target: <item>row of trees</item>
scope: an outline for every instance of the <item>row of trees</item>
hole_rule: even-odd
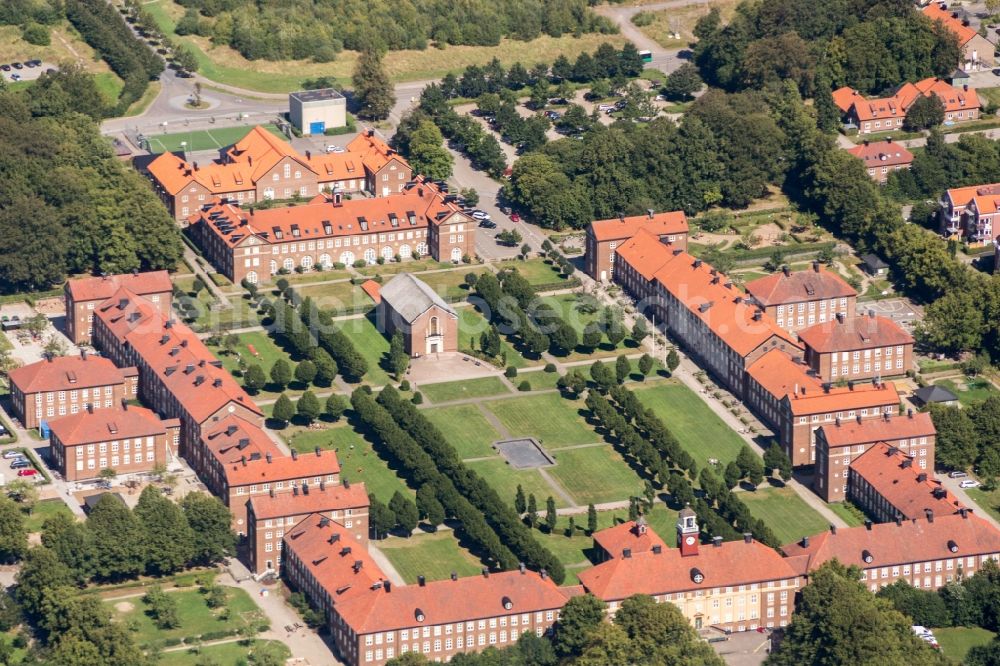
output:
[[[274,334],[297,354],[309,360],[316,371],[313,381],[324,384],[331,382],[338,372],[347,382],[359,383],[368,371],[367,360],[358,352],[350,338],[335,326],[331,313],[318,308],[309,297],[300,301],[295,291],[285,291],[285,298],[263,305],[266,320]]]
[[[485,0],[471,0],[461,3],[441,3],[434,0],[401,0],[395,3],[384,0],[288,0],[279,7],[248,0],[182,0],[181,4],[215,20],[207,21],[196,15],[186,22],[196,22],[200,34],[210,35],[215,43],[231,46],[247,58],[276,60],[313,58],[318,61],[331,61],[342,48],[360,51],[371,47],[393,50],[424,50],[432,43],[442,48],[447,45],[497,46],[504,37],[521,40],[531,40],[543,35],[556,36],[594,32],[613,33],[618,31],[612,22],[589,11],[587,0],[522,0],[510,3],[492,3]]]
[[[66,16],[88,44],[95,49],[124,83],[117,105],[112,115],[122,115],[132,103],[140,99],[151,81],[157,78],[164,68],[164,61],[135,35],[112,5],[102,0],[64,0]]]
[[[561,318],[552,306],[539,300],[529,282],[514,269],[501,271],[497,276],[487,273],[480,276],[475,283],[476,294],[485,306],[483,310],[491,324],[502,334],[506,335],[516,344],[536,355],[546,351],[559,355],[570,354],[580,342],[575,329]]]
[[[963,408],[932,404],[930,408],[931,417],[937,431],[935,442],[935,454],[938,464],[949,469],[965,470],[974,465],[984,478],[993,479],[1000,477],[1000,453],[995,445],[1000,435],[1000,397],[992,396],[967,408]]]
[[[557,582],[562,582],[564,575],[562,563],[549,551],[536,540],[529,529],[521,522],[520,517],[481,476],[467,467],[453,447],[436,427],[410,402],[403,399],[395,388],[388,386],[380,392],[377,401],[435,464],[438,472],[451,482],[456,490],[483,515],[490,528],[504,545],[522,562],[534,569],[548,571]],[[447,508],[447,504],[442,500],[442,504]]]

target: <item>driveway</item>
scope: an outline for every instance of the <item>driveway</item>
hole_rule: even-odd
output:
[[[687,6],[709,4],[712,0],[673,0],[670,1],[632,6],[604,5],[594,8],[595,12],[609,18],[617,24],[623,36],[632,41],[639,50],[648,50],[652,52],[652,61],[648,66],[668,74],[680,67],[686,59],[680,56],[687,49],[665,49],[654,40],[648,37],[631,22],[632,17],[640,11],[658,11],[668,9],[675,9]]]

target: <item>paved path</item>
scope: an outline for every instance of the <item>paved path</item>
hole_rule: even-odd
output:
[[[969,496],[965,489],[961,488],[960,484],[963,479],[954,479],[942,474],[939,479],[944,486],[964,504],[975,509],[976,515],[987,521],[996,528],[1000,530],[1000,521],[997,521],[990,513],[986,511],[974,500]]]
[[[537,468],[540,475],[549,485],[562,500],[572,508],[580,508],[580,505],[576,501],[550,473],[544,468]]]
[[[370,539],[368,547],[368,553],[383,572],[394,585],[399,586],[405,586],[406,582],[396,569],[392,563],[378,547]]]
[[[646,35],[632,23],[633,16],[641,11],[658,11],[668,9],[676,9],[688,6],[709,4],[712,0],[673,0],[670,1],[632,6],[624,5],[603,5],[593,8],[595,12],[609,18],[617,24],[623,35],[634,43],[639,50],[648,50],[652,52],[652,61],[649,66],[668,74],[678,68],[685,61],[680,55],[686,49],[665,49],[654,40]]]

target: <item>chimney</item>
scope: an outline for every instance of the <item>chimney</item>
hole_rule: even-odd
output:
[[[873,523],[870,519],[866,519],[864,522],[865,527],[867,531],[871,531],[872,529]]]
[[[854,389],[854,384],[853,380],[849,380],[848,383],[848,387],[850,391],[853,391]]]
[[[298,455],[297,451],[293,448],[292,450],[291,448],[291,456],[293,460],[297,460],[297,455]]]
[[[703,263],[701,259],[695,259],[694,264],[694,268],[699,268],[702,264]]]
[[[928,475],[927,477],[927,473],[923,472],[918,474],[917,479],[918,483],[923,483],[927,481]]]
[[[968,84],[963,84],[963,91],[968,92],[969,88]]]
[[[542,580],[546,580],[548,576],[548,573],[546,569],[541,569],[539,573],[540,577]]]
[[[248,165],[252,167],[252,156],[249,156],[248,154]]]
[[[319,485],[320,489],[320,491],[325,491],[325,480],[321,480]]]
[[[812,267],[815,273],[816,272],[820,272],[820,265],[819,261],[815,260],[812,263]]]
[[[845,317],[844,313],[840,312],[839,311],[836,315],[837,322],[841,324],[845,323]]]
[[[753,543],[753,540],[752,533],[748,532],[744,532],[743,535],[744,543],[749,544]]]
[[[343,192],[339,188],[334,190],[333,195],[333,207],[342,207]]]
[[[894,446],[890,446],[888,449],[887,454],[889,456],[895,456],[898,452],[899,454],[899,450],[898,448]]]
[[[901,516],[897,514],[895,521],[897,525],[898,526],[902,526],[902,518]]]
[[[968,515],[968,510],[966,507],[963,507],[959,508],[959,513],[963,519],[967,519]]]
[[[310,150],[306,150],[305,153],[307,160],[311,160],[311,152]]]
[[[874,319],[875,317],[875,312],[873,309],[869,309],[868,311],[868,315],[870,319]]]
[[[907,415],[909,419],[913,419],[914,417],[914,412],[912,408],[908,408]]]
[[[486,566],[481,569],[481,573],[484,578],[488,578],[489,576],[489,570]]]
[[[625,217],[623,213],[619,211],[618,216],[620,221],[623,225],[625,222]]]
[[[314,450],[316,457],[321,457],[321,450],[319,446],[316,446]]]
[[[272,463],[272,455],[269,451],[266,455],[266,461],[268,464]]]
[[[458,577],[456,572],[452,571],[450,575],[450,579],[453,581],[457,581]],[[420,579],[424,578],[420,575]]]
[[[198,171],[199,169],[198,163],[196,161],[194,162],[193,163],[193,167],[194,171]]]
[[[82,349],[81,348],[80,353],[81,360],[86,361],[87,359],[87,351],[86,349]]]
[[[624,559],[630,559],[632,554],[632,552],[631,548],[626,548],[622,550],[622,555]]]
[[[242,466],[246,467],[247,459],[245,455],[243,456],[241,456],[241,460]]]
[[[297,485],[292,485],[293,496],[297,497],[299,494],[299,489]]]
[[[652,546],[652,553],[658,555],[662,553],[662,546],[659,544],[657,544]]]
[[[934,514],[932,509],[925,509],[925,514],[926,518],[929,523],[933,523],[934,519]]]
[[[390,593],[392,584],[390,580],[387,579],[383,581],[383,587],[386,593]]]
[[[273,487],[269,489],[269,496],[272,498],[276,497],[275,496],[275,491]]]
[[[418,584],[420,587],[424,587],[426,585],[426,581],[425,576],[421,575],[418,575]]]
[[[526,566],[524,562],[519,562],[518,567],[519,571],[521,575],[524,575],[526,571]]]
[[[837,428],[841,427],[841,417],[837,416],[835,422]]]
[[[912,458],[908,457],[905,457],[901,464],[901,468],[906,469],[912,467],[912,462],[913,462]]]
[[[342,483],[345,489],[350,489],[350,483],[349,479],[343,477],[342,482]]]
[[[887,144],[891,144],[892,142],[892,137],[889,137],[885,140]]]
[[[754,311],[754,312],[752,317],[753,321],[761,321],[762,317],[762,312],[758,310]]]
[[[836,525],[832,524],[830,524],[829,528],[832,535],[836,535],[837,533],[837,529]]]
[[[869,144],[869,140],[865,139],[863,142],[863,144],[866,148]]]
[[[654,209],[650,208],[646,210],[648,211],[647,212],[649,219],[653,219],[654,215]]]
[[[787,265],[783,265],[781,269],[786,278],[790,276],[790,269]]]
[[[713,547],[718,548],[722,546],[723,541],[723,537],[721,536],[713,536],[712,539]]]
[[[947,494],[946,488],[938,486],[934,488],[933,492],[933,496],[937,499],[943,499]]]
[[[801,547],[805,549],[809,547],[809,536],[805,536],[801,539],[800,543]]]
[[[369,137],[373,137],[374,135],[374,130],[375,129],[369,128],[366,133],[367,136]]]
[[[94,410],[94,407],[92,403],[88,403],[87,405],[87,409],[88,413],[93,414]]]

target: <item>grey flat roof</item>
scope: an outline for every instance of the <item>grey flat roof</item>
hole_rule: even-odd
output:
[[[300,103],[344,99],[343,95],[335,89],[331,88],[320,89],[301,91],[290,93],[290,97],[297,99]]]

